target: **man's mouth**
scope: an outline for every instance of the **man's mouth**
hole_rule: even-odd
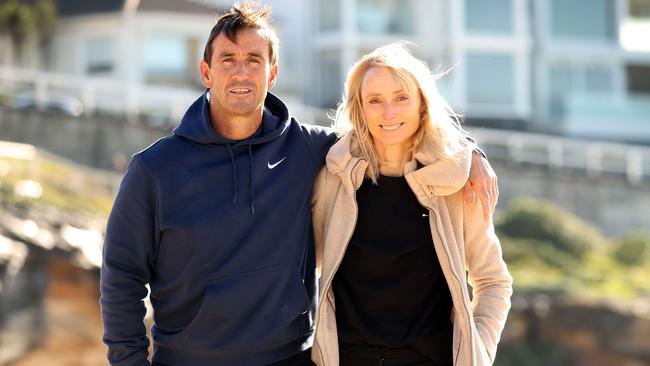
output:
[[[382,130],[392,131],[397,129],[405,124],[406,123],[402,122],[400,123],[388,125],[380,125],[380,128],[384,129]]]
[[[239,95],[243,95],[247,94],[252,93],[252,90],[248,88],[232,88],[234,89],[230,89],[230,93]]]

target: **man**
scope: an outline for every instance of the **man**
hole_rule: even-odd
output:
[[[190,106],[180,125],[174,132],[133,157],[122,183],[108,221],[101,278],[101,304],[109,362],[113,365],[147,365],[148,343],[143,322],[146,285],[150,286],[155,325],[152,330],[154,342],[153,365],[187,366],[204,365],[309,365],[316,291],[314,246],[311,222],[311,187],[336,136],[325,128],[298,124],[280,100],[268,92],[275,84],[278,71],[277,56],[278,39],[270,25],[270,9],[245,4],[235,6],[218,20],[210,35],[200,67],[202,82],[210,90]],[[488,164],[471,179],[494,179]],[[471,182],[479,190],[494,189],[495,185]],[[482,200],[489,211],[494,204],[483,193]],[[477,156],[475,167],[488,163]]]

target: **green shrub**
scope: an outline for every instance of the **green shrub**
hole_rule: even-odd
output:
[[[596,229],[569,212],[551,203],[529,199],[520,199],[512,203],[495,227],[499,235],[520,239],[530,239],[550,243],[554,253],[564,253],[575,258],[580,258],[592,248],[605,244],[606,240]]]
[[[650,235],[642,232],[631,232],[619,240],[615,243],[614,256],[620,263],[630,266],[636,266],[645,262],[650,255]]]

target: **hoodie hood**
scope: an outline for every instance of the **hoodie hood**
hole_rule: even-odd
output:
[[[404,175],[408,178],[413,179],[418,185],[426,187],[425,191],[431,195],[446,196],[453,194],[463,188],[468,178],[471,165],[472,146],[465,143],[452,159],[441,159],[432,155],[430,146],[424,146],[414,154],[413,159],[404,166]],[[360,150],[358,143],[353,137],[353,132],[349,132],[330,149],[326,159],[327,168],[331,173],[341,176],[342,181],[348,190],[355,191],[359,188],[365,178],[365,174],[368,164],[366,160],[361,157]]]
[[[192,104],[187,111],[182,119],[181,124],[173,130],[173,134],[201,144],[229,144],[233,146],[240,145],[253,145],[267,142],[276,138],[281,135],[289,127],[291,118],[287,107],[279,98],[269,92],[266,97],[264,107],[262,122],[260,128],[251,136],[242,140],[231,140],[223,136],[213,129],[211,122],[209,97],[210,99],[210,91],[207,91]]]
[[[282,101],[271,93],[267,93],[265,101],[261,125],[255,133],[244,140],[231,140],[221,135],[212,127],[210,111],[210,91],[207,91],[193,103],[187,111],[178,127],[172,131],[174,135],[188,139],[199,144],[219,146],[225,146],[228,151],[232,168],[233,192],[233,204],[237,202],[239,195],[238,171],[233,147],[246,146],[250,163],[250,192],[249,203],[251,214],[255,214],[255,182],[253,145],[262,144],[278,138],[289,128],[291,121],[288,109]]]

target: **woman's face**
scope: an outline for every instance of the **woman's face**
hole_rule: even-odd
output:
[[[394,75],[389,68],[381,66],[373,66],[366,73],[362,81],[361,94],[364,116],[373,140],[374,145],[378,149],[384,148],[394,144],[405,150],[411,146],[411,142],[420,124],[421,99],[418,90],[405,90],[396,79]]]

